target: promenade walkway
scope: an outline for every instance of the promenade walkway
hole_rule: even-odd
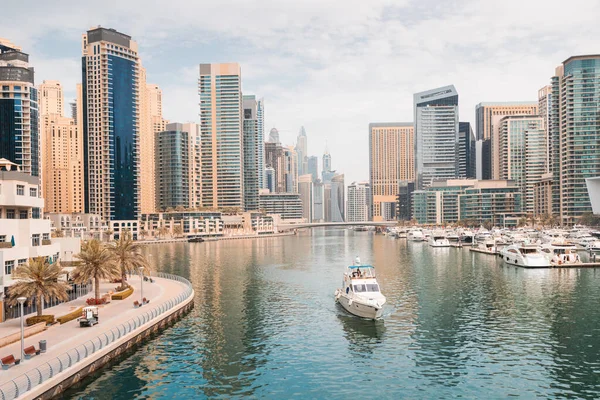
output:
[[[154,283],[143,282],[143,296],[150,300],[150,304],[134,309],[133,302],[140,299],[140,278],[135,276],[129,279],[129,283],[134,287],[134,293],[125,300],[114,300],[110,303],[99,307],[99,323],[93,327],[80,327],[78,321],[74,320],[61,325],[55,325],[50,327],[45,331],[25,339],[25,348],[33,344],[38,349],[38,342],[43,339],[47,341],[47,351],[28,360],[21,360],[21,363],[6,370],[0,370],[0,386],[11,380],[16,378],[33,369],[42,365],[73,348],[84,343],[106,331],[117,326],[138,315],[142,315],[151,307],[177,296],[188,288],[184,283],[173,280],[153,277]],[[85,304],[85,299],[94,295],[91,294],[82,298],[50,308],[44,313],[53,314],[57,317],[65,314]],[[19,341],[4,347],[0,348],[0,358],[11,354],[20,359],[21,346]],[[19,318],[0,325],[0,335],[4,336],[20,330]],[[101,294],[114,289],[118,284],[103,283],[101,287]]]

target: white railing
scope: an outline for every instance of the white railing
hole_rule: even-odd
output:
[[[83,360],[100,350],[111,344],[148,322],[157,318],[189,298],[193,293],[192,285],[188,280],[179,276],[165,273],[156,273],[157,277],[179,281],[187,286],[186,290],[174,298],[170,299],[155,307],[121,324],[74,348],[10,381],[3,383],[0,387],[0,395],[2,400],[11,400],[16,398],[28,391]]]

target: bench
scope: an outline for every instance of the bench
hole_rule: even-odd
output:
[[[29,359],[36,355],[39,355],[40,353],[40,349],[36,350],[34,346],[33,345],[24,349],[24,353],[25,359]]]
[[[134,304],[134,308],[138,308],[142,306],[141,305],[137,300],[132,304]]]
[[[143,304],[147,304],[151,301],[149,300],[147,300],[144,296],[143,300]]]
[[[11,355],[0,359],[0,362],[2,366],[2,369],[6,370],[12,366],[14,365],[18,365],[20,363],[20,359],[15,359],[13,355]]]

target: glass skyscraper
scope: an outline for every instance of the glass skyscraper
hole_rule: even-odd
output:
[[[243,107],[244,115],[243,124],[244,168],[243,172],[244,178],[244,206],[246,211],[255,211],[259,209],[259,191],[261,178],[263,174],[260,168],[260,164],[259,160],[261,156],[260,148],[263,149],[262,153],[264,158],[264,144],[259,131],[258,114],[258,108],[259,104],[254,95],[243,95]]]
[[[40,176],[40,150],[38,100],[38,93],[34,85],[34,70],[29,65],[29,55],[22,52],[20,48],[7,41],[0,39],[0,158],[5,158],[21,166],[21,171],[36,176]]]
[[[458,171],[458,143],[459,135],[458,96],[455,87],[452,85],[414,94],[415,131],[415,151],[414,156],[416,185],[419,190],[431,185],[433,179],[452,179],[457,177]]]
[[[89,30],[83,37],[82,75],[83,89],[83,122],[86,212],[98,214],[109,220],[128,220],[137,219],[139,215],[139,113],[140,108],[139,93],[139,74],[140,62],[137,50],[137,43],[131,40],[130,36],[120,33],[113,29],[99,28]]]

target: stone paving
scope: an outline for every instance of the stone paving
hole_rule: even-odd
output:
[[[37,350],[40,340],[47,340],[47,351],[28,360],[21,359],[21,363],[6,370],[0,370],[0,385],[21,375],[30,370],[39,366],[69,350],[136,316],[145,312],[148,307],[156,305],[176,296],[187,288],[185,284],[173,280],[153,277],[154,283],[143,282],[143,296],[151,302],[146,306],[135,309],[133,305],[134,300],[140,301],[140,278],[132,277],[128,281],[134,288],[134,293],[125,300],[114,300],[109,304],[99,306],[99,323],[92,327],[80,327],[76,319],[62,325],[58,324],[51,326],[45,331],[25,339],[25,348],[34,344]],[[85,304],[85,299],[94,296],[90,295],[48,309],[44,312],[59,317]],[[19,318],[0,324],[0,336],[5,336],[12,333],[21,331]],[[0,358],[13,354],[15,358],[20,358],[21,346],[20,341],[0,348]],[[101,295],[113,289],[119,284],[103,283],[101,287]]]

